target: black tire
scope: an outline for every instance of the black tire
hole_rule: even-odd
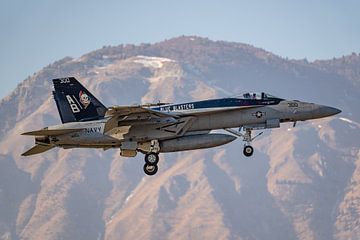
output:
[[[159,160],[159,155],[156,153],[147,153],[145,156],[145,162],[150,165],[154,165],[158,164]]]
[[[156,174],[158,170],[158,166],[156,164],[154,165],[145,163],[144,167],[143,168],[143,169],[145,173],[146,174],[151,176]]]
[[[252,156],[254,151],[253,147],[251,146],[245,146],[243,152],[244,155],[248,157]]]

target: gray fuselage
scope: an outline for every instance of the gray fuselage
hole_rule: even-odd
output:
[[[280,123],[285,122],[289,122],[304,121],[310,119],[320,118],[336,114],[340,111],[334,108],[305,102],[284,100],[276,104],[272,105],[243,108],[234,108],[222,109],[216,108],[215,110],[207,109],[197,113],[196,109],[177,109],[170,113],[185,117],[193,117],[193,121],[186,131],[186,135],[201,131],[208,132],[212,130],[219,129],[243,127],[258,128],[268,128],[279,127]],[[53,137],[50,140],[52,144],[64,147],[97,147],[101,148],[120,147],[123,142],[144,142],[156,139],[158,141],[180,137],[172,131],[167,131],[163,129],[165,123],[147,122],[143,120],[137,125],[135,121],[131,126],[124,124],[120,124],[112,129],[112,134],[108,134],[104,130],[108,120],[109,119],[105,118],[100,120],[84,122],[76,122],[53,126],[47,129],[85,129],[79,132]],[[116,131],[120,132],[117,136]]]

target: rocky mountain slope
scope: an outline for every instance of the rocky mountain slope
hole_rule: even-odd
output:
[[[25,80],[8,96],[0,101],[0,239],[325,239],[360,239],[360,158],[359,63],[360,56],[356,54],[339,59],[313,62],[286,60],[264,50],[243,44],[217,41],[196,37],[179,37],[154,44],[124,45],[102,48],[76,59],[65,58],[46,67]],[[165,154],[160,157],[160,170],[156,176],[148,177],[142,172],[143,160],[141,155],[135,158],[121,158],[117,149],[107,151],[79,149],[70,150],[56,149],[35,157],[20,157],[20,153],[32,146],[34,140],[19,133],[61,122],[51,95],[51,78],[74,75],[107,105],[158,102],[156,101],[176,102],[233,95],[250,90],[265,91],[281,97],[311,101],[340,108],[344,111],[337,117],[300,123],[294,128],[290,125],[282,125],[281,129],[267,130],[254,144],[256,150],[254,157],[245,159],[242,154],[242,142],[238,140],[228,145],[214,149]]]

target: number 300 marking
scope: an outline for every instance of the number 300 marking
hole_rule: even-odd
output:
[[[61,81],[60,82],[61,84],[70,83],[70,79],[68,78],[63,78],[59,80]]]
[[[289,104],[288,102],[288,107],[298,107],[298,103],[290,102]]]

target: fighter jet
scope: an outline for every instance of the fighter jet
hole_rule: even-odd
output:
[[[250,143],[263,132],[252,137],[252,131],[256,130],[280,127],[280,123],[293,122],[295,127],[296,122],[331,116],[340,113],[340,110],[332,107],[294,100],[287,100],[265,93],[246,93],[235,97],[214,99],[176,104],[162,103],[139,105],[105,107],[95,96],[73,77],[53,79],[54,90],[53,94],[62,124],[47,127],[40,130],[22,133],[22,135],[35,136],[35,146],[21,155],[28,156],[41,153],[56,147],[67,149],[74,148],[100,148],[104,150],[115,148],[120,149],[120,155],[126,157],[135,157],[138,152],[145,154],[145,163],[143,169],[147,175],[154,175],[158,172],[159,153],[174,152],[215,147],[229,143],[240,137],[244,143],[243,153],[247,158],[253,155],[254,150]],[[211,130],[222,130],[228,133],[212,133]]]

